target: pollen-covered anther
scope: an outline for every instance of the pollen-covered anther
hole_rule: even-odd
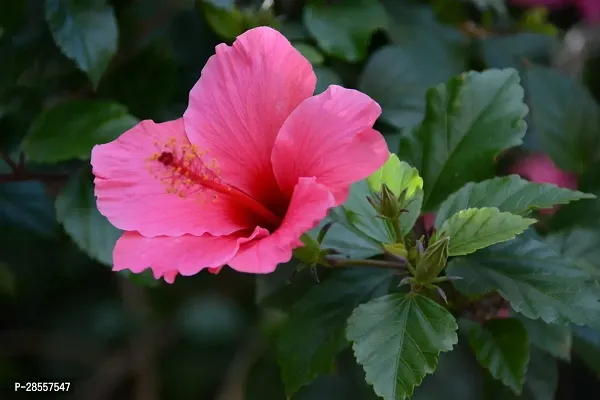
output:
[[[214,171],[219,169],[217,160],[213,158],[206,164],[202,158],[206,152],[199,150],[197,146],[187,143],[179,144],[175,138],[170,138],[164,143],[155,142],[156,151],[145,160],[147,170],[166,187],[166,192],[184,198],[192,196],[200,197],[201,193],[207,190],[215,190],[215,185],[227,187],[221,183],[218,177],[221,171]],[[203,205],[207,200],[205,196],[201,196]],[[215,197],[211,196],[212,202],[217,201]]]

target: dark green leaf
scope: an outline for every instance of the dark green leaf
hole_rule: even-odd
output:
[[[597,374],[600,374],[600,330],[597,330],[586,327],[573,326],[573,348],[574,352],[591,370]]]
[[[387,293],[387,285],[393,276],[389,271],[362,268],[344,270],[312,288],[292,307],[288,320],[280,330],[277,341],[278,359],[282,369],[282,378],[289,397],[301,387],[309,383],[321,374],[331,371],[336,356],[347,344],[345,336],[346,321],[355,307],[373,296]]]
[[[386,28],[387,20],[385,11],[378,0],[347,0],[342,3],[329,5],[324,2],[312,1],[304,7],[303,20],[306,27],[322,49],[327,53],[351,62],[357,62],[365,57],[371,36],[375,30]]]
[[[129,114],[125,107],[117,103],[98,100],[75,100],[62,103],[52,108],[46,110],[36,118],[30,131],[23,144],[26,155],[31,161],[50,163],[77,158],[82,159],[89,159],[91,150],[94,145],[106,143],[115,139],[139,121]]]
[[[548,244],[556,251],[566,256],[579,261],[578,265],[582,268],[586,268],[591,275],[600,282],[600,231],[593,229],[578,228],[570,231],[565,231],[552,233],[544,238]]]
[[[233,4],[228,7],[221,7],[214,4],[204,3],[203,5],[204,15],[207,22],[216,33],[221,37],[228,40],[233,40],[245,30],[245,18],[241,11],[236,8]]]
[[[314,66],[322,65],[324,61],[324,58],[323,54],[319,52],[319,50],[312,46],[304,43],[295,43],[294,46],[305,58],[307,58],[310,63]]]
[[[354,353],[359,364],[363,365],[367,380],[374,388],[376,394],[386,400],[401,400],[411,396],[415,387],[419,385],[427,373],[433,373],[437,365],[439,353],[451,350],[458,340],[456,333],[457,325],[453,316],[445,309],[429,298],[413,294],[394,294],[375,299],[355,309],[348,321],[347,337],[353,344]]]
[[[486,247],[512,239],[537,221],[536,220],[522,217],[506,212],[501,212],[496,208],[471,208],[459,212],[444,221],[439,230],[438,238],[444,233],[450,238],[449,256],[457,256],[469,254]]]
[[[118,37],[118,27],[112,7],[104,0],[46,0],[46,19],[55,41],[67,57],[74,60],[82,71],[87,73],[94,87],[97,86],[110,61],[117,51]]]
[[[55,231],[56,223],[54,210],[52,203],[45,190],[43,185],[39,182],[29,181],[31,182],[10,182],[0,184],[0,226],[10,225],[17,226],[33,231],[41,235],[51,236]]]
[[[0,262],[0,295],[8,295],[12,296],[16,295],[16,279],[13,273],[8,265],[4,263]]]
[[[525,62],[540,61],[546,61],[550,59],[551,50],[559,44],[555,37],[543,34],[523,32],[518,34],[491,36],[487,37],[480,42],[483,57],[489,68],[513,68],[520,69],[525,66]]]
[[[139,273],[133,273],[128,270],[122,270],[117,273],[125,277],[135,284],[140,286],[149,287],[156,287],[160,284],[161,280],[155,278],[151,270],[147,269]],[[112,263],[112,256],[111,258],[111,265]]]
[[[341,85],[342,83],[341,79],[337,73],[330,68],[320,67],[314,68],[315,74],[317,78],[317,82],[314,95],[319,94],[323,92],[331,85]]]
[[[479,361],[491,374],[494,378],[500,380],[517,394],[521,393],[525,379],[525,375],[530,356],[529,340],[527,331],[521,322],[516,319],[495,319],[489,321],[483,326],[479,324],[471,324],[469,331],[469,343]]]
[[[472,182],[467,184],[447,198],[441,205],[436,215],[435,225],[438,229],[446,219],[459,211],[476,207],[496,207],[501,211],[515,214],[524,215],[534,209],[550,208],[558,204],[563,204],[582,199],[594,199],[593,195],[561,188],[551,184],[529,182],[516,175],[510,175],[491,179],[476,183]]]
[[[371,195],[370,190],[366,181],[361,181],[352,185],[350,191],[350,195],[345,203],[341,206],[331,210],[329,216],[337,222],[343,225],[356,234],[380,248],[380,243],[392,243],[394,236],[393,231],[382,219],[377,217],[377,213],[367,200],[367,196]]]
[[[462,400],[483,400],[482,392],[483,371],[466,344],[461,341],[452,351],[440,354],[439,363],[434,373],[425,377],[421,386],[416,388],[411,400],[459,399]]]
[[[370,58],[359,80],[358,88],[376,100],[382,107],[382,119],[398,128],[410,127],[418,124],[423,118],[426,106],[425,93],[429,88],[446,81],[466,68],[465,59],[460,51],[453,51],[452,46],[446,46],[437,51],[421,51],[425,48],[421,42],[410,41],[400,45],[388,45],[375,52]]]
[[[427,110],[423,123],[402,137],[399,155],[401,159],[408,162],[418,169],[424,181],[424,210],[432,210],[450,194],[470,181],[479,181],[493,176],[495,156],[502,150],[521,144],[526,128],[524,118],[528,110],[523,101],[524,92],[519,83],[519,75],[514,69],[490,70],[482,72],[470,72],[428,91],[427,96]]]
[[[517,396],[505,386],[498,381],[488,378],[485,383],[486,400],[514,400],[518,399],[529,400],[550,400],[555,398],[555,394],[558,384],[558,367],[555,359],[551,356],[539,350],[532,348],[529,364],[527,370],[525,383],[522,395]]]
[[[539,319],[534,320],[515,313],[514,317],[520,320],[528,331],[530,342],[539,349],[547,352],[558,358],[560,358],[566,361],[570,361],[571,357],[572,335],[570,327],[556,324],[546,324],[543,320]]]
[[[459,258],[451,261],[447,269],[448,275],[464,277],[452,284],[462,292],[469,294],[482,294],[497,290],[500,295],[510,302],[513,309],[531,319],[541,319],[548,323],[566,324],[570,322],[580,325],[600,326],[600,291],[588,272],[581,269],[571,260],[560,255],[544,242],[529,238],[518,238],[480,251],[468,257]]]
[[[492,9],[499,13],[505,14],[507,13],[506,4],[506,0],[468,0],[476,6],[482,11],[489,10],[487,9]]]
[[[56,212],[58,221],[62,224],[65,230],[82,250],[92,258],[106,265],[112,266],[112,255],[115,244],[121,233],[118,229],[111,225],[105,217],[101,215],[97,209],[92,178],[86,173],[80,173],[72,176],[56,199]]]
[[[562,230],[575,227],[583,227],[595,229],[598,227],[598,221],[600,221],[600,201],[581,201],[569,204],[560,208],[550,221],[550,227],[554,230]],[[600,196],[600,190],[595,190],[592,192],[596,197]]]
[[[539,137],[542,148],[561,169],[582,173],[597,159],[600,149],[600,108],[586,88],[572,78],[551,69],[539,67],[534,67],[527,70],[526,80],[529,99],[532,109],[533,125]]]

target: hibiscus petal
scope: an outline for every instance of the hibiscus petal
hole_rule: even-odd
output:
[[[185,235],[177,237],[161,236],[149,238],[143,236],[136,232],[125,232],[117,242],[113,253],[114,271],[128,269],[135,273],[139,273],[146,269],[151,268],[156,278],[164,277],[167,282],[172,282],[178,273],[184,276],[196,275],[202,269],[207,268],[214,273],[216,271],[234,257],[242,244],[257,238],[265,237],[269,233],[261,228],[256,228],[252,234],[244,238],[238,235],[220,236],[213,236],[206,234],[201,236]]]
[[[229,263],[230,267],[240,272],[259,273],[269,273],[275,270],[278,264],[288,262],[291,258],[293,249],[303,245],[299,238],[302,234],[316,226],[326,215],[329,209],[334,206],[335,199],[327,187],[316,182],[316,178],[301,178],[295,187],[287,213],[280,227],[270,236],[241,245],[236,255]]]
[[[316,78],[311,65],[279,32],[267,27],[259,27],[248,31],[238,37],[232,46],[221,44],[216,47],[216,54],[210,58],[202,71],[201,77],[190,93],[189,106],[184,115],[185,128],[191,142],[203,148],[209,148],[218,162],[225,181],[249,194],[267,206],[277,197],[278,187],[273,175],[270,156],[277,133],[287,117],[300,103],[314,92]]]
[[[189,186],[183,198],[174,193],[166,193],[170,186],[175,186],[172,182],[162,183],[157,174],[169,173],[166,167],[157,161],[147,161],[151,156],[164,149],[169,140],[175,140],[175,148],[190,144],[185,133],[182,119],[158,124],[148,120],[141,122],[112,142],[93,147],[91,161],[95,177],[95,191],[98,209],[117,228],[128,231],[137,231],[148,237],[163,235],[176,236],[187,234],[201,235],[207,233],[218,235],[227,234],[253,226],[252,216],[224,196],[217,197],[217,201],[213,201],[212,194],[199,187]],[[167,150],[180,151],[169,146]]]
[[[283,126],[278,135],[274,147],[272,157],[274,172],[280,187],[286,195],[290,196],[299,177],[315,176],[318,182],[330,188],[334,195],[337,206],[346,200],[350,184],[365,178],[382,166],[389,156],[388,148],[381,134],[371,128],[381,113],[381,107],[368,96],[360,92],[332,85],[324,93],[307,99],[294,110]]]

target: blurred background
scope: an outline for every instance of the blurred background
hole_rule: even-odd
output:
[[[256,303],[288,280],[295,265],[283,265],[275,275],[257,278],[225,269],[218,275],[203,273],[168,284],[154,280],[150,274],[111,273],[112,248],[120,233],[96,211],[89,160],[91,146],[111,140],[142,119],[165,121],[181,116],[187,105],[188,94],[218,42],[231,43],[237,35],[254,26],[269,25],[278,29],[312,62],[318,77],[317,93],[333,83],[360,89],[382,104],[384,112],[377,126],[395,152],[402,129],[417,124],[423,116],[426,89],[468,69],[515,67],[521,71],[534,63],[551,67],[587,89],[590,103],[600,98],[600,0],[437,0],[425,1],[395,0],[247,1],[219,0],[0,0],[0,399],[109,399],[284,400],[270,337],[286,313]],[[470,361],[456,361],[467,356],[460,349],[442,356],[436,375],[425,379],[414,399],[463,399],[507,398],[511,396],[482,390],[481,371]],[[600,334],[574,339],[573,347],[588,355],[560,365],[557,399],[600,399]],[[301,390],[295,399],[374,399],[352,357],[343,353],[335,370]],[[543,153],[534,129],[530,127],[524,147],[504,156],[500,164],[505,169],[534,153],[546,160],[515,169],[529,179],[562,183],[560,171]],[[68,393],[14,393],[14,382],[71,382]],[[588,174],[579,187],[598,188],[598,174]],[[598,227],[600,207],[595,203],[596,214],[580,213]],[[575,110],[589,105],[571,104]]]

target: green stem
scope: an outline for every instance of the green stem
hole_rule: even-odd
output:
[[[403,236],[402,233],[400,225],[399,218],[397,217],[392,219],[392,224],[395,235],[395,237],[396,243],[400,243],[404,244]]]
[[[333,260],[329,259],[328,261],[332,267],[357,266],[368,266],[384,268],[399,269],[405,269],[405,265],[401,263],[391,261],[377,260],[367,260],[369,259],[362,260],[358,259],[340,260]]]

